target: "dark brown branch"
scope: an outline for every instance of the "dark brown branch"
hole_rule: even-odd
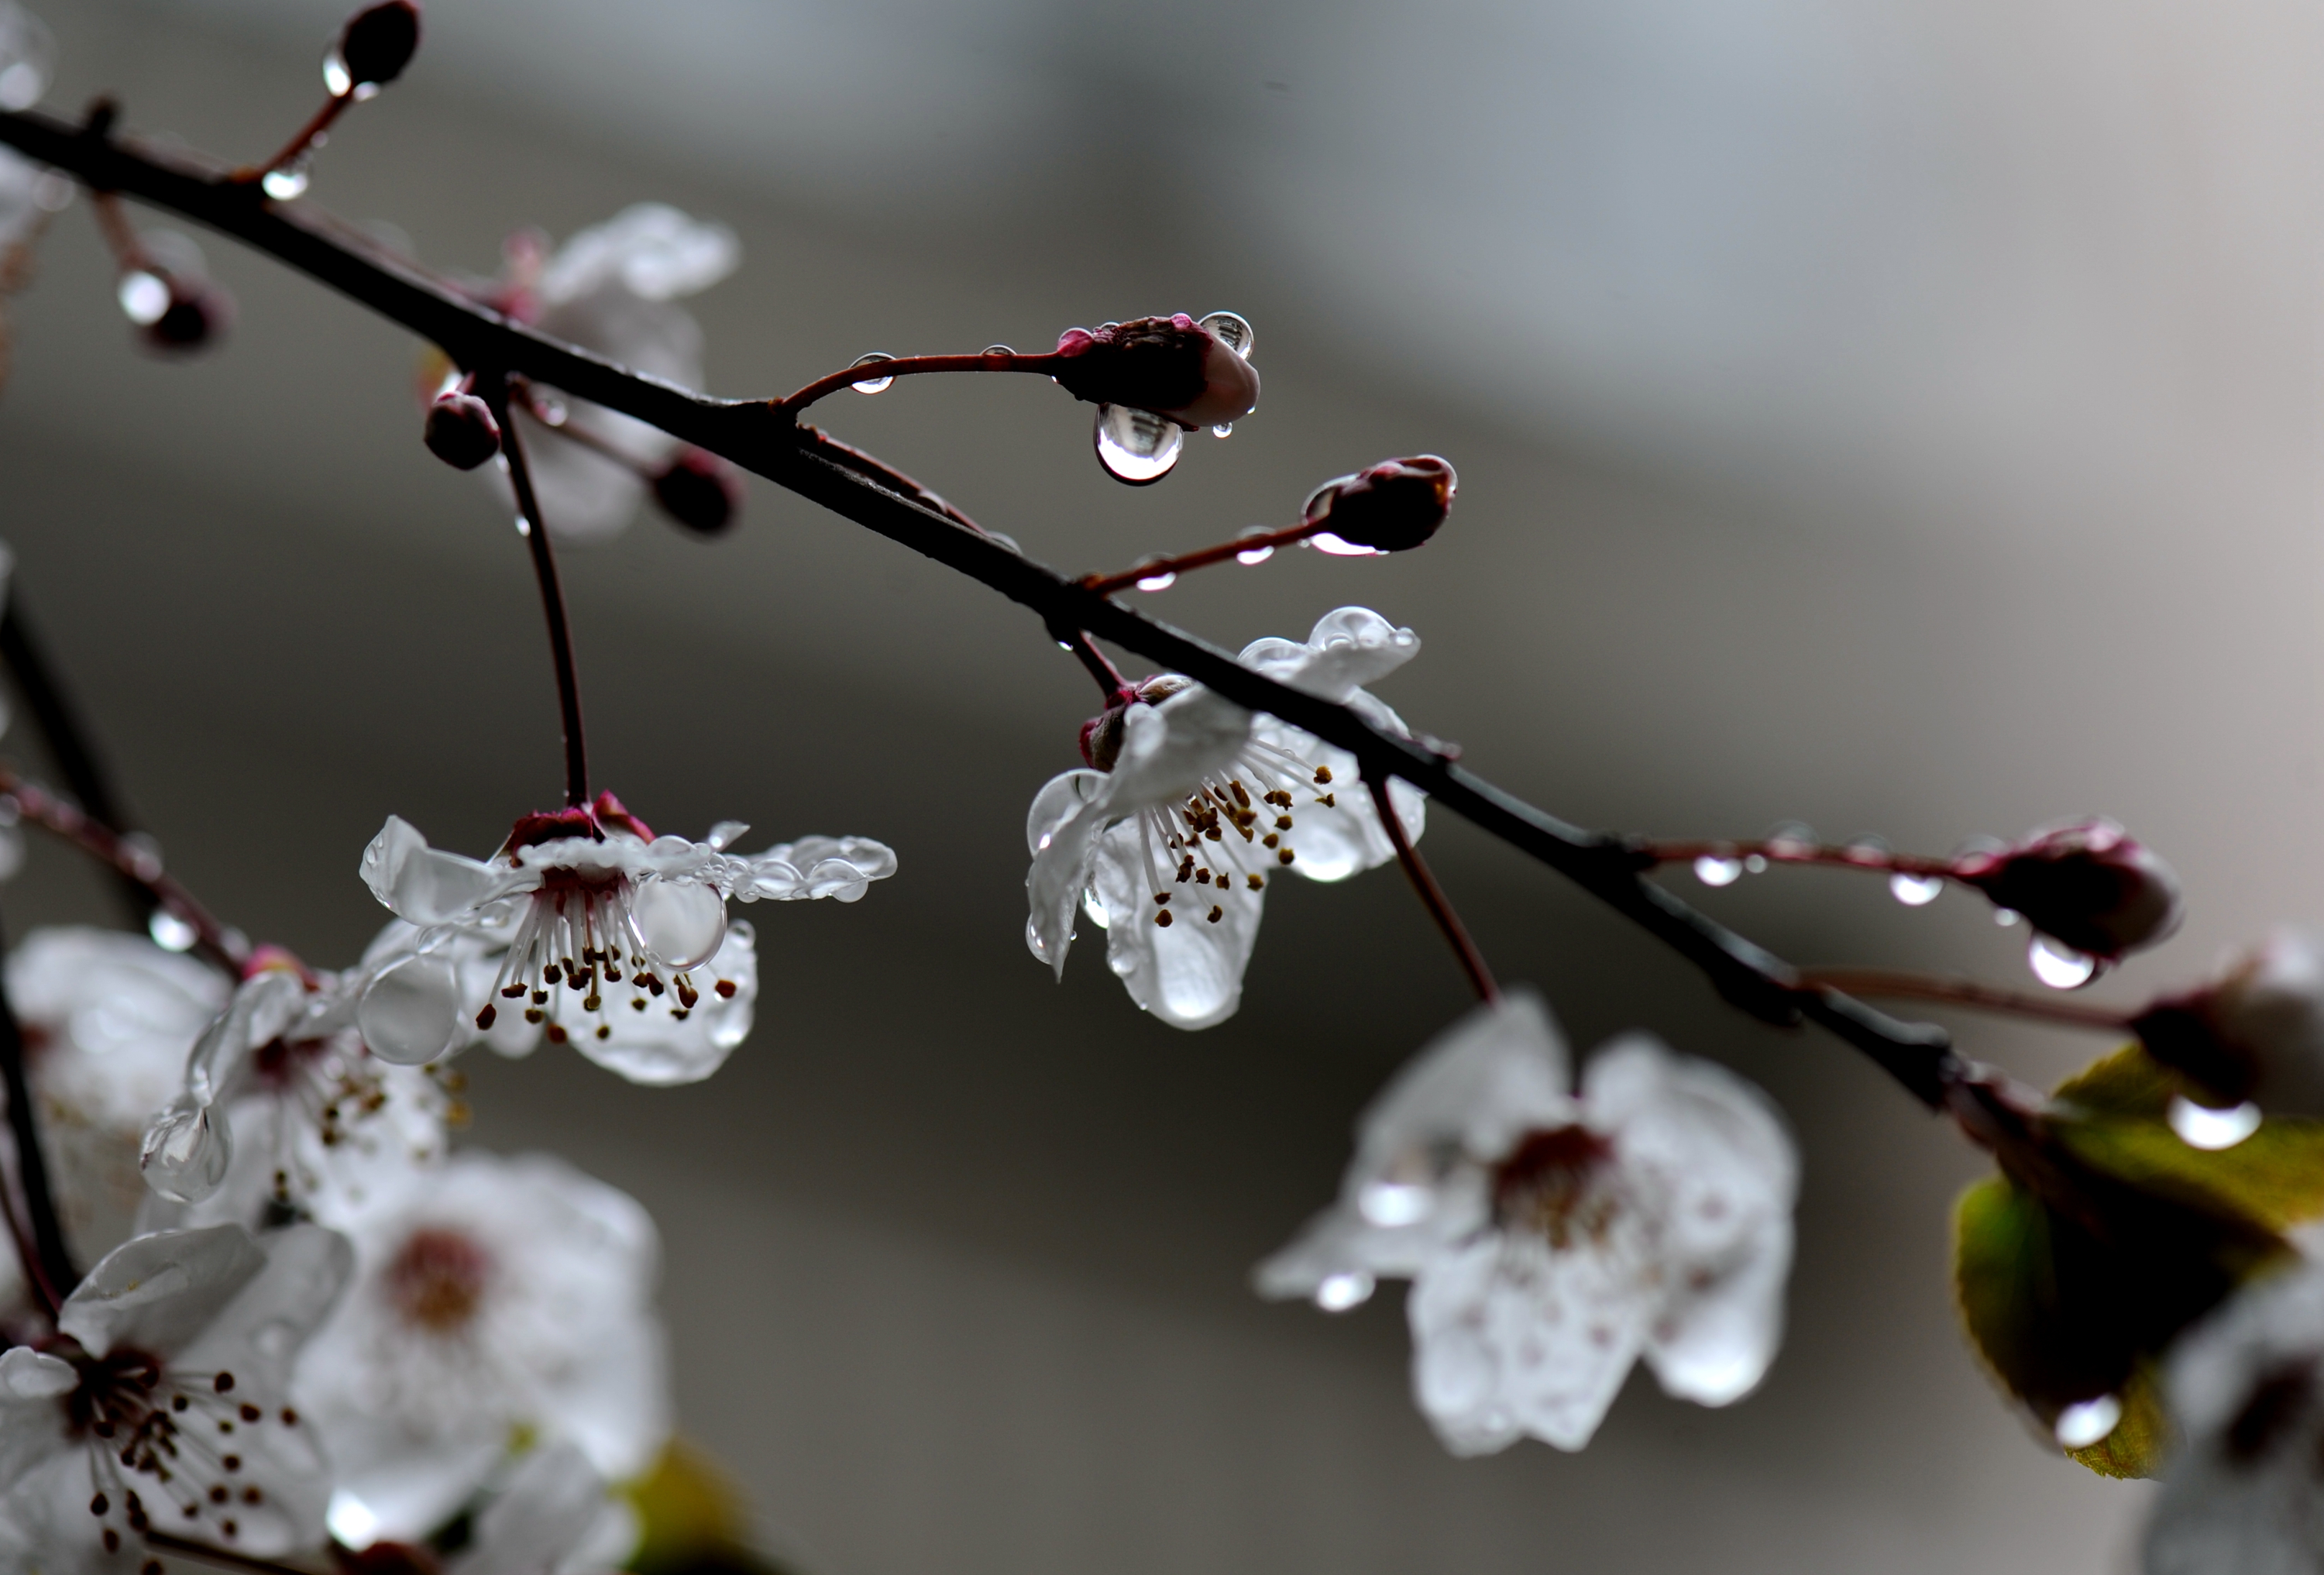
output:
[[[0,986],[0,1091],[5,1091],[7,1123],[16,1162],[17,1191],[23,1201],[25,1219],[19,1223],[30,1237],[31,1254],[23,1261],[26,1277],[52,1319],[79,1278],[64,1239],[61,1220],[50,1179],[26,1065],[26,1047],[20,1025],[4,989]],[[0,937],[0,950],[5,950],[5,937]]]
[[[1206,685],[1238,705],[1270,713],[1354,754],[1367,776],[1398,776],[1486,831],[1551,866],[1701,968],[1729,1001],[1768,1023],[1816,1022],[1869,1055],[1932,1108],[1959,1065],[1941,1028],[1896,1021],[1841,994],[1803,988],[1789,965],[1641,877],[1644,861],[1623,840],[1577,829],[1508,795],[1420,743],[1378,732],[1347,708],[1288,687],[1240,665],[1231,653],[1131,611],[966,526],[923,491],[870,458],[796,422],[778,402],[710,400],[552,340],[472,300],[407,262],[300,207],[282,207],[180,155],[135,148],[35,112],[0,114],[0,142],[84,181],[158,205],[249,244],[433,341],[463,367],[511,371],[654,425],[960,572],[1035,611],[1046,627],[1086,631]]]

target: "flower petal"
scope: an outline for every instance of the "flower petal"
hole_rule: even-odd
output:
[[[1419,652],[1420,640],[1410,629],[1396,626],[1370,609],[1352,606],[1339,608],[1318,621],[1305,643],[1277,638],[1263,639],[1247,646],[1238,659],[1244,665],[1303,691],[1338,703],[1345,703],[1356,690],[1395,671]]]
[[[268,1260],[245,1230],[229,1225],[133,1239],[106,1256],[67,1298],[58,1316],[58,1328],[100,1358],[118,1345],[171,1358],[202,1333],[263,1269]]]
[[[1214,1025],[1235,1013],[1263,909],[1264,890],[1231,890],[1175,885],[1174,871],[1159,871],[1148,862],[1138,821],[1119,821],[1098,837],[1095,852],[1095,889],[1109,916],[1108,962],[1137,1003],[1173,1027],[1194,1030]],[[1161,908],[1153,899],[1157,891],[1187,893],[1167,926],[1155,922]]]
[[[1111,803],[1109,777],[1093,770],[1074,769],[1053,778],[1036,796],[1028,814],[1027,836],[1033,861],[1026,880],[1030,910],[1026,940],[1036,957],[1050,964],[1060,978],[1074,933],[1074,916],[1089,883],[1093,842]]]
[[[682,1019],[678,1019],[659,1001],[643,1012],[607,1011],[603,1025],[610,1032],[602,1039],[585,1019],[572,1028],[571,1044],[589,1059],[635,1083],[649,1086],[676,1086],[702,1081],[715,1073],[752,1030],[759,984],[753,930],[746,922],[732,922],[712,962],[692,973],[701,989],[700,1002]],[[717,987],[722,981],[735,987],[731,996],[721,995]]]
[[[519,888],[504,871],[466,857],[432,849],[417,829],[398,816],[391,816],[362,855],[361,874],[374,896],[400,917],[421,926],[447,923],[466,916],[493,898]]]

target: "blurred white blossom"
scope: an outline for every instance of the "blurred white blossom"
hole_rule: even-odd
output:
[[[1759,1091],[1727,1071],[1636,1036],[1614,1042],[1591,1059],[1577,1098],[1563,1045],[1539,999],[1522,991],[1473,1011],[1410,1064],[1365,1112],[1339,1202],[1256,1272],[1257,1286],[1269,1297],[1309,1297],[1333,1311],[1361,1302],[1380,1276],[1409,1277],[1416,1398],[1449,1449],[1462,1455],[1492,1452],[1527,1434],[1572,1451],[1590,1441],[1635,1359],[1642,1355],[1672,1395],[1718,1406],[1756,1387],[1779,1347],[1798,1165],[1782,1119]]]
[[[1084,751],[1093,768],[1064,772],[1039,790],[1028,813],[1028,947],[1062,975],[1079,909],[1108,930],[1109,964],[1140,1006],[1179,1028],[1208,1027],[1235,1013],[1270,878],[1286,870],[1331,882],[1396,857],[1351,755],[1268,714],[1255,715],[1182,677],[1152,679],[1085,730]],[[1305,642],[1270,637],[1246,647],[1241,662],[1294,687],[1346,705],[1385,730],[1406,732],[1396,714],[1360,687],[1394,671],[1418,651],[1417,637],[1368,609],[1346,607],[1324,616]],[[1420,836],[1425,814],[1421,796],[1399,781],[1391,797],[1408,837]]]

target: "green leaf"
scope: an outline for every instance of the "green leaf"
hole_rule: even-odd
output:
[[[2070,1457],[2097,1474],[2119,1478],[2138,1478],[2160,1476],[2172,1433],[2152,1363],[2136,1371],[2118,1398],[2124,1408],[2121,1419],[2107,1435],[2094,1444],[2065,1451]]]

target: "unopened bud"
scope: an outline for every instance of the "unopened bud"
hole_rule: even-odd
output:
[[[191,355],[208,347],[222,336],[233,318],[233,301],[224,291],[204,281],[171,278],[163,281],[167,292],[158,313],[139,324],[139,336],[149,349],[166,355]]]
[[[424,439],[431,453],[454,468],[465,471],[477,469],[501,451],[501,430],[486,401],[472,393],[449,389],[432,400],[425,420]]]
[[[1388,460],[1360,472],[1326,484],[1307,498],[1302,516],[1309,525],[1329,521],[1329,534],[1343,544],[1385,553],[1411,549],[1427,542],[1444,522],[1457,488],[1457,475],[1448,462],[1434,455]]]
[[[1150,677],[1123,692],[1120,702],[1082,724],[1079,741],[1083,758],[1094,769],[1111,773],[1118,760],[1126,729],[1126,719],[1130,707],[1137,705],[1157,705],[1174,695],[1194,686],[1192,680],[1176,674],[1160,674]]]
[[[1071,329],[1060,336],[1056,354],[1065,361],[1056,375],[1058,383],[1082,401],[1131,408],[1163,415],[1187,430],[1230,424],[1255,409],[1259,391],[1259,374],[1235,349],[1185,313],[1166,318],[1146,318],[1091,330]]]
[[[2111,820],[2096,817],[2043,829],[2014,847],[1969,855],[1953,867],[1956,879],[1978,888],[1998,907],[2021,914],[2034,929],[2091,958],[2111,961],[2166,938],[2180,924],[2183,907],[2180,882],[2169,866]]]
[[[659,506],[678,525],[706,537],[721,534],[730,528],[742,502],[742,488],[732,469],[717,457],[699,448],[687,447],[651,479],[653,494]]]
[[[335,95],[384,86],[401,75],[416,53],[420,35],[420,11],[411,0],[384,0],[356,14],[346,23],[326,75]]]
[[[2159,999],[2133,1020],[2132,1027],[2148,1051],[2224,1106],[2252,1101],[2271,1113],[2324,1117],[2324,950],[2314,932],[2285,930],[2231,962],[2212,983],[2196,990]]]

